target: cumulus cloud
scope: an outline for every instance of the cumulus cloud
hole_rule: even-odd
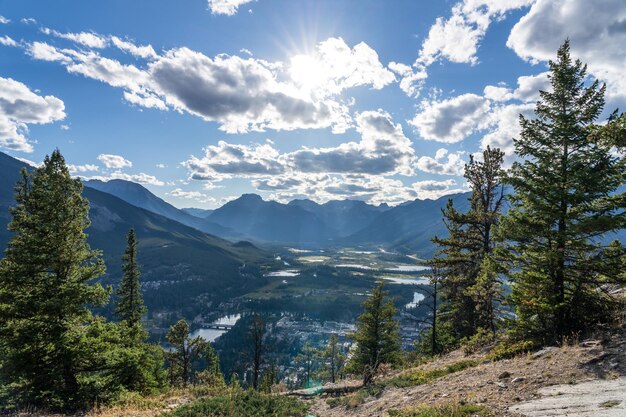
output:
[[[8,36],[5,35],[0,37],[0,44],[7,46],[14,47],[18,45],[17,42]]]
[[[460,152],[450,153],[446,148],[440,148],[436,153],[434,158],[426,156],[423,156],[418,159],[417,164],[418,169],[430,173],[448,175],[463,175],[465,163],[462,157],[465,152]]]
[[[535,0],[464,0],[453,5],[450,17],[438,17],[423,42],[417,58],[411,67],[405,64],[394,63],[389,67],[401,77],[400,87],[408,96],[417,97],[424,84],[424,80],[428,77],[427,68],[434,63],[440,60],[445,60],[456,63],[465,63],[473,65],[478,63],[477,51],[486,32],[492,22],[503,18],[510,11],[531,5]]]
[[[302,148],[289,152],[280,153],[270,140],[263,144],[245,145],[223,142],[204,148],[204,157],[192,157],[182,164],[189,169],[191,178],[203,180],[218,181],[235,178],[249,178],[256,189],[272,193],[271,198],[279,201],[306,196],[320,202],[336,199],[351,198],[374,202],[400,202],[417,196],[413,189],[404,185],[401,180],[386,178],[391,175],[412,175],[415,163],[415,155],[410,141],[404,134],[400,124],[394,123],[390,115],[382,110],[360,112],[356,117],[356,128],[361,140],[342,143],[334,147],[320,148]]]
[[[409,123],[416,128],[422,138],[447,143],[457,143],[472,133],[485,128],[490,109],[490,101],[484,97],[474,94],[468,93],[448,99],[439,101],[422,101],[421,110]]]
[[[326,93],[307,91],[286,76],[281,62],[273,63],[248,57],[221,55],[211,58],[187,48],[176,48],[149,60],[144,67],[123,64],[118,61],[102,56],[99,52],[57,48],[44,42],[34,42],[28,46],[28,53],[36,59],[61,62],[70,73],[80,74],[123,89],[124,98],[129,102],[139,106],[164,110],[171,109],[196,115],[206,120],[220,122],[220,129],[229,133],[240,133],[252,131],[305,129],[310,128],[331,128],[334,133],[344,133],[351,125],[348,105],[335,97],[328,97]],[[336,94],[339,90],[369,83],[375,88],[379,88],[390,80],[380,77],[379,73],[372,74],[360,57],[361,51],[370,48],[360,43],[348,53],[360,64],[360,69],[350,76],[331,75],[336,78],[329,79]],[[371,64],[371,55],[365,54],[370,61],[365,60]]]
[[[68,167],[70,173],[77,173],[90,172],[99,171],[99,167],[98,166],[93,164],[89,164],[79,165],[69,164]]]
[[[521,130],[519,123],[519,115],[522,114],[531,119],[534,115],[535,103],[515,103],[495,107],[491,119],[493,127],[481,140],[481,146],[484,150],[488,146],[495,148],[500,148],[506,155],[509,163],[514,154],[514,150],[513,138],[517,138]]]
[[[234,15],[238,12],[239,7],[248,3],[250,3],[254,0],[208,0],[208,4],[209,8],[213,14],[220,15],[218,14],[231,16]]]
[[[13,79],[0,77],[0,147],[23,152],[32,152],[34,148],[27,137],[29,124],[46,124],[61,120],[66,117],[63,101],[51,95],[41,96],[32,91],[24,84]]]
[[[513,28],[507,41],[507,46],[512,49],[522,58],[534,63],[554,59],[556,51],[566,38],[570,39],[572,56],[586,62],[589,70],[594,76],[607,82],[607,94],[609,99],[614,98],[623,101],[626,96],[626,79],[623,75],[624,63],[626,59],[626,2],[619,0],[574,0],[560,1],[538,0]]]
[[[375,174],[398,174],[411,175],[414,161],[414,152],[411,142],[404,134],[400,124],[394,124],[390,115],[382,110],[361,112],[357,117],[357,130],[361,135],[361,141],[343,143],[336,147],[311,149],[306,148],[293,152],[287,156],[288,163],[297,171],[308,172]]]
[[[132,162],[119,155],[107,154],[101,154],[96,158],[104,164],[106,168],[113,169],[118,169],[128,167],[132,167]]]
[[[0,15],[0,24],[7,24],[11,22],[11,20],[7,18],[3,17],[5,16]]]
[[[314,53],[309,55],[297,55],[291,58],[290,67],[290,75],[297,85],[319,96],[336,95],[349,88],[367,85],[374,89],[380,89],[395,81],[395,75],[381,63],[375,50],[362,41],[353,47],[349,47],[342,38],[330,38],[319,43]]]
[[[246,145],[230,144],[224,141],[219,141],[217,145],[211,145],[204,148],[204,157],[198,158],[193,156],[182,164],[190,170],[192,179],[207,180],[219,180],[231,178],[235,175],[245,177],[263,175],[274,175],[283,173],[285,168],[279,153],[270,143],[260,144],[250,146]]]
[[[446,195],[468,191],[467,186],[459,186],[455,180],[450,179],[442,181],[431,180],[417,181],[412,184],[412,188],[420,199],[436,199]]]

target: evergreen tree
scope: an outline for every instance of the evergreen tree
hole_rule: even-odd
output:
[[[100,370],[91,354],[95,348],[90,344],[99,338],[90,324],[95,321],[88,306],[101,306],[108,300],[108,291],[98,284],[89,284],[91,280],[103,274],[105,268],[98,252],[89,248],[84,230],[89,226],[88,203],[81,195],[82,183],[77,179],[72,179],[61,153],[57,149],[30,175],[25,169],[16,188],[16,205],[11,208],[12,220],[8,228],[14,233],[6,251],[6,256],[0,263],[0,349],[4,356],[0,369],[0,379],[8,398],[0,400],[4,404],[28,404],[59,409],[75,408],[83,405],[86,398],[91,374],[97,375]]]
[[[173,347],[173,351],[168,352],[167,356],[169,367],[168,371],[171,385],[181,385],[184,387],[194,380],[193,369],[194,362],[198,360],[203,352],[205,352],[207,343],[202,337],[190,338],[189,327],[186,321],[181,319],[169,329],[166,338]]]
[[[198,373],[197,377],[199,382],[210,386],[220,386],[225,385],[224,377],[220,369],[220,361],[219,356],[210,342],[205,343],[204,358],[206,363],[206,367],[203,371]]]
[[[144,328],[141,319],[146,310],[144,306],[139,280],[140,274],[140,267],[137,261],[137,242],[134,229],[130,229],[127,238],[127,247],[122,258],[123,262],[122,267],[123,275],[117,292],[116,313],[119,320],[120,336],[120,349],[113,367],[117,381],[128,390],[146,393],[150,393],[162,387],[164,382],[163,371],[163,353],[161,348],[147,343],[148,333]]]
[[[263,365],[263,355],[266,348],[265,344],[266,340],[265,331],[266,333],[266,326],[265,322],[261,316],[255,313],[251,319],[249,331],[250,347],[253,370],[253,390],[259,390],[259,382],[262,363]]]
[[[341,374],[345,361],[345,356],[341,351],[338,338],[336,334],[332,334],[327,345],[321,354],[323,360],[324,370],[328,377],[331,383],[335,383]]]
[[[401,358],[401,347],[398,322],[394,318],[397,311],[391,300],[386,298],[383,282],[379,282],[373,289],[371,296],[363,303],[364,311],[357,320],[355,333],[351,335],[351,339],[357,344],[350,363],[350,369],[354,372],[363,375],[363,381],[365,385],[370,384],[375,376],[381,364],[397,364]]]
[[[511,208],[502,225],[502,235],[509,239],[504,252],[508,257],[513,286],[511,300],[516,307],[517,319],[514,327],[521,335],[543,342],[557,342],[564,336],[591,329],[595,324],[608,320],[616,307],[615,299],[605,293],[611,284],[619,282],[622,269],[618,260],[625,252],[617,242],[606,246],[605,237],[607,233],[624,227],[626,194],[615,192],[626,180],[626,160],[611,151],[616,144],[606,132],[620,132],[620,118],[609,119],[607,127],[601,128],[594,124],[603,109],[605,86],[596,81],[586,83],[587,75],[586,66],[579,61],[571,62],[569,44],[568,40],[558,49],[557,60],[549,62],[551,91],[542,91],[535,110],[536,118],[530,119],[520,116],[521,136],[514,140],[517,155],[523,159],[513,165],[509,180],[515,191]]]
[[[455,209],[451,199],[442,213],[449,234],[446,238],[435,237],[432,241],[441,247],[430,263],[442,272],[440,279],[441,295],[443,303],[441,318],[446,328],[452,329],[454,337],[458,339],[473,335],[480,327],[495,332],[496,314],[496,304],[499,300],[500,286],[496,274],[481,269],[492,265],[485,261],[491,256],[495,246],[494,231],[501,213],[504,195],[502,163],[504,155],[502,151],[488,147],[482,154],[482,160],[478,160],[471,156],[464,175],[471,187],[470,208],[467,213],[461,213]]]
[[[311,387],[311,378],[317,366],[316,360],[319,352],[308,342],[306,342],[303,347],[301,353],[296,357],[296,361],[304,370],[304,387],[307,388]]]
[[[144,306],[139,280],[140,274],[140,267],[137,261],[137,242],[134,230],[131,228],[127,237],[127,246],[124,254],[122,258],[123,262],[122,269],[123,273],[121,282],[117,292],[118,298],[116,309],[116,313],[119,320],[129,328],[134,328],[141,327],[141,319],[146,310]]]

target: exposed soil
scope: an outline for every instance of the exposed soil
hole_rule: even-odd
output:
[[[588,417],[592,415],[577,413],[575,409],[565,411],[556,409],[553,414],[527,414],[532,407],[521,404],[548,396],[554,398],[559,389],[549,391],[544,388],[563,384],[572,386],[572,393],[596,405],[602,402],[605,410],[618,409],[626,400],[621,383],[626,375],[626,332],[622,329],[611,336],[558,347],[550,347],[534,353],[496,362],[486,362],[474,367],[441,378],[427,384],[408,388],[387,388],[379,397],[369,397],[361,404],[349,409],[342,405],[331,408],[325,398],[318,397],[308,400],[311,404],[311,414],[318,417],[335,416],[388,416],[387,410],[414,406],[421,403],[432,404],[453,401],[481,404],[493,410],[495,415],[515,417],[524,416],[560,415]],[[460,351],[456,351],[439,359],[419,367],[425,370],[440,368],[465,359],[485,360],[485,354],[467,357]],[[613,394],[598,402],[596,393],[605,391],[613,385],[617,387]],[[614,381],[611,386],[600,383],[583,385],[576,390],[576,386],[590,381]],[[611,415],[607,413],[598,416]]]

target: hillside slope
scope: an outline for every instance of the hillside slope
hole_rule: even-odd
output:
[[[102,250],[108,273],[103,278],[104,283],[117,283],[121,275],[121,257],[126,244],[126,235],[131,227],[135,228],[139,243],[139,261],[142,265],[142,277],[148,307],[161,306],[170,308],[190,303],[193,298],[205,294],[215,298],[230,293],[239,293],[255,286],[254,276],[243,265],[253,265],[266,260],[266,253],[252,245],[233,244],[228,241],[205,233],[129,203],[108,193],[85,187],[82,194],[90,201],[90,217],[92,224],[87,230],[88,240],[92,248]],[[0,250],[4,251],[10,236],[7,225],[10,220],[9,206],[13,204],[13,188],[21,169],[27,165],[0,152]]]
[[[107,181],[94,180],[84,181],[86,186],[115,196],[133,205],[163,216],[188,226],[195,228],[204,232],[223,237],[233,237],[238,235],[234,231],[199,217],[177,208],[158,197],[141,185],[130,181],[115,179]]]
[[[476,364],[460,371],[450,373],[428,383],[400,388],[388,386],[377,395],[350,394],[340,401],[317,397],[309,400],[312,407],[310,414],[319,417],[338,417],[343,416],[382,417],[392,415],[391,410],[406,411],[393,416],[424,416],[432,414],[413,414],[409,412],[417,407],[457,404],[474,404],[491,413],[481,415],[517,417],[528,416],[610,417],[626,415],[626,329],[622,328],[615,333],[602,335],[597,338],[559,347],[550,347],[534,353],[494,362],[488,360],[487,351],[467,357],[459,350],[424,365],[384,377],[378,383],[384,385],[389,384],[400,376],[444,369],[463,363]]]

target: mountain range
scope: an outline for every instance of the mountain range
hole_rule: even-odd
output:
[[[86,185],[82,193],[89,201],[91,226],[86,230],[91,248],[102,250],[108,273],[101,279],[106,283],[116,283],[121,275],[121,257],[126,244],[126,233],[134,226],[139,242],[139,261],[142,265],[142,280],[152,291],[147,292],[147,303],[172,305],[173,299],[187,300],[205,294],[224,294],[230,292],[240,292],[261,283],[254,283],[254,275],[247,273],[244,267],[267,262],[269,254],[251,244],[233,243],[184,224],[171,218],[178,215],[179,210],[153,195],[140,185],[124,182],[125,184],[114,183],[116,190],[125,190],[125,198],[134,199],[135,205],[111,193],[104,192]],[[0,250],[4,251],[10,236],[7,226],[10,220],[9,207],[14,203],[13,192],[22,168],[33,169],[29,165],[0,152]],[[152,210],[143,209],[140,205],[150,205]]]

